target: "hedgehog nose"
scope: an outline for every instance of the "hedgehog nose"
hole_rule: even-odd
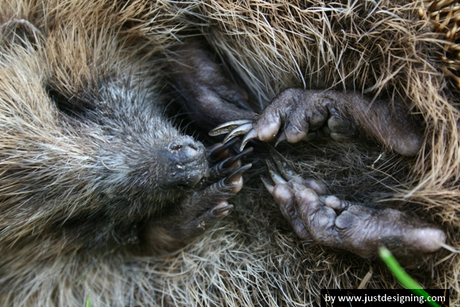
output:
[[[167,147],[167,151],[166,156],[168,160],[167,164],[168,170],[165,174],[164,182],[165,186],[172,185],[170,186],[190,188],[196,185],[203,177],[207,173],[208,167],[206,156],[205,148],[201,143],[187,138],[188,139],[177,140],[170,143]]]
[[[184,143],[172,142],[168,148],[171,154],[175,156],[180,161],[186,162],[195,160],[203,156],[205,152],[204,146],[200,143],[192,142],[182,142]]]

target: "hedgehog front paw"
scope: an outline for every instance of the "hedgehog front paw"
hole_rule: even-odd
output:
[[[285,218],[289,221],[297,235],[301,238],[307,240],[312,240],[322,245],[335,249],[343,249],[365,258],[370,258],[376,256],[380,245],[386,245],[395,254],[401,256],[416,253],[423,253],[434,252],[440,248],[440,243],[444,243],[446,239],[445,233],[441,230],[401,211],[388,208],[384,209],[377,209],[351,203],[330,195],[326,195],[325,186],[314,180],[305,180],[283,171],[283,175],[270,163],[269,168],[273,185],[265,179],[264,183],[269,192],[274,196]]]
[[[347,140],[356,136],[358,131],[355,124],[350,120],[343,116],[332,97],[336,92],[329,91],[321,92],[290,88],[282,92],[263,110],[261,114],[253,119],[245,119],[228,122],[217,127],[210,132],[211,136],[227,133],[224,143],[239,135],[245,135],[240,147],[241,151],[250,140],[255,139],[266,142],[272,141],[276,139],[277,144],[284,140],[293,143],[311,140],[320,136],[330,136],[337,140]]]
[[[249,169],[253,165],[247,164],[241,167],[241,159],[252,152],[252,147],[233,155],[230,153],[235,142],[221,143],[216,144],[207,150],[207,155],[209,163],[213,165],[209,170],[207,176],[200,185],[200,189],[184,200],[180,208],[181,213],[185,219],[181,231],[185,232],[187,237],[195,237],[214,225],[217,221],[226,216],[233,210],[233,206],[226,201],[240,191],[243,186],[242,174]]]
[[[392,104],[391,101],[370,101],[356,93],[348,93],[329,90],[307,90],[291,88],[283,91],[263,110],[261,114],[253,119],[244,119],[232,121],[218,126],[209,133],[212,136],[228,133],[224,141],[224,143],[239,135],[245,135],[240,147],[241,151],[250,140],[255,139],[265,142],[276,140],[276,144],[284,140],[291,143],[311,140],[318,137],[329,136],[338,141],[350,140],[362,135],[370,136],[382,144],[405,156],[413,156],[419,151],[422,145],[422,136],[419,128],[408,115],[403,103]]]
[[[209,149],[207,154],[209,162],[215,165],[209,169],[208,176],[197,186],[195,191],[182,200],[180,204],[166,211],[161,217],[150,220],[145,228],[145,234],[149,247],[156,252],[173,251],[183,246],[190,240],[204,232],[230,213],[234,208],[232,204],[228,203],[228,199],[232,197],[242,189],[243,185],[242,174],[249,169],[253,165],[249,164],[241,166],[241,159],[252,151],[252,147],[234,156],[230,152],[230,148],[234,143],[223,144],[219,143]]]

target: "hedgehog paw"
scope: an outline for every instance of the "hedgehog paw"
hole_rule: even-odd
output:
[[[231,212],[234,208],[232,204],[228,203],[228,199],[232,197],[242,189],[243,185],[242,174],[249,169],[253,165],[249,164],[241,166],[241,159],[253,150],[249,148],[242,152],[234,156],[230,154],[231,144],[224,144],[220,143],[208,149],[207,153],[208,159],[213,166],[209,170],[207,178],[203,179],[201,183],[196,187],[196,191],[186,197],[178,206],[171,208],[160,217],[149,221],[145,228],[145,232],[144,236],[149,243],[149,247],[155,251],[174,251],[183,246],[189,241],[211,227]]]
[[[253,151],[251,147],[234,155],[231,153],[233,145],[237,142],[233,141],[225,144],[219,142],[207,150],[207,158],[211,166],[206,177],[200,184],[195,192],[184,200],[179,209],[180,213],[179,216],[181,220],[179,228],[182,233],[181,237],[193,237],[198,235],[215,224],[217,221],[226,216],[233,210],[233,206],[226,201],[240,191],[243,185],[242,174],[249,169],[253,165],[249,164],[241,166],[241,159]]]
[[[303,140],[308,141],[320,136],[330,136],[337,140],[348,140],[357,135],[357,128],[353,122],[343,117],[339,111],[335,106],[334,96],[335,92],[331,91],[320,92],[316,91],[309,91],[291,88],[282,92],[265,108],[261,114],[253,119],[245,119],[232,121],[221,125],[212,130],[209,134],[212,136],[228,133],[224,141],[224,143],[240,135],[245,135],[240,148],[241,151],[250,140],[255,139],[266,142],[271,141],[276,139],[276,144],[286,139],[289,143],[296,143]]]
[[[241,151],[250,140],[255,139],[265,142],[276,141],[275,145],[284,140],[290,143],[296,143],[302,141],[308,141],[320,137],[328,136],[337,141],[346,141],[355,139],[362,135],[367,135],[386,146],[405,156],[413,156],[419,151],[422,145],[422,135],[418,125],[413,124],[413,118],[409,117],[404,103],[400,102],[393,104],[388,101],[371,101],[356,93],[349,93],[330,90],[307,90],[292,88],[283,91],[257,116],[252,119],[235,120],[218,126],[209,133],[212,136],[228,133],[224,141],[224,143],[240,135],[245,135],[240,147]]]
[[[433,252],[439,249],[446,239],[445,233],[441,230],[401,211],[389,208],[383,209],[377,209],[351,203],[327,194],[324,185],[314,180],[304,180],[298,177],[280,175],[273,166],[269,166],[271,179],[274,185],[264,178],[265,185],[278,203],[283,214],[290,223],[298,236],[303,239],[313,241],[330,248],[346,250],[365,258],[370,258],[376,256],[380,245],[386,245],[394,254],[402,256],[414,253],[421,253]]]
[[[240,167],[224,178],[212,184],[201,191],[196,192],[185,200],[181,207],[184,220],[182,221],[181,230],[186,232],[188,237],[194,237],[200,234],[205,230],[214,225],[217,221],[226,216],[233,210],[233,205],[226,201],[240,191],[243,186],[243,181],[242,174],[252,166],[250,163]]]

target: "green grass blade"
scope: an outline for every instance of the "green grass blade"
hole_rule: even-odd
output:
[[[419,284],[408,275],[400,265],[395,258],[387,248],[382,245],[379,249],[379,255],[384,262],[398,281],[406,288],[411,290],[417,295],[423,296],[428,304],[434,307],[441,307],[437,303],[430,300],[428,300],[429,294],[424,290],[422,288]]]

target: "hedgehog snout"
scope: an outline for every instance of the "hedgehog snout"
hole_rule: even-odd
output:
[[[204,177],[208,169],[208,164],[206,158],[205,147],[199,142],[187,138],[182,141],[172,141],[167,147],[164,153],[168,160],[168,164],[167,181],[171,184],[180,187],[193,187]]]

